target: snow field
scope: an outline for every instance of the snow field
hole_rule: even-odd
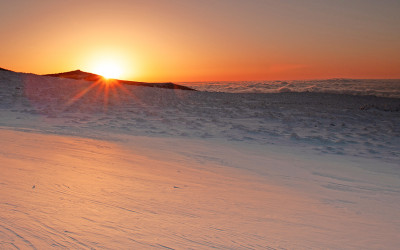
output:
[[[278,153],[265,148],[262,152],[255,150],[241,150],[241,144],[231,146],[216,142],[206,142],[168,138],[131,137],[126,136],[116,137],[114,142],[72,137],[5,130],[1,130],[0,134],[3,142],[0,147],[2,172],[0,179],[2,201],[0,205],[0,247],[8,249],[13,247],[40,249],[47,248],[106,249],[127,248],[182,249],[205,248],[236,249],[315,248],[379,248],[392,249],[400,243],[397,236],[400,223],[396,215],[400,204],[399,195],[398,176],[380,173],[372,173],[362,167],[362,162],[347,164],[347,173],[341,173],[345,165],[331,160],[311,159],[293,152]]]
[[[206,249],[210,248],[227,249],[396,249],[399,244],[400,222],[397,216],[400,209],[400,116],[397,110],[400,99],[316,93],[279,93],[275,94],[211,93],[126,86],[112,87],[104,84],[0,71],[0,249],[46,249],[50,248],[97,249]]]

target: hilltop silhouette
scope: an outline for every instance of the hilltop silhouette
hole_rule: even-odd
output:
[[[3,68],[0,67],[0,70],[4,71],[8,71],[12,72],[13,71]]]
[[[79,70],[75,70],[73,71],[65,72],[52,74],[48,74],[44,75],[47,76],[65,78],[80,80],[93,81],[103,80],[104,78],[103,76]],[[160,83],[151,83],[145,82],[131,81],[115,79],[111,79],[111,80],[116,81],[121,84],[131,85],[138,86],[154,87],[159,88],[175,89],[188,90],[195,91],[194,89],[184,86],[176,84],[170,82]]]

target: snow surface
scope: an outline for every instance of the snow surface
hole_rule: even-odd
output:
[[[400,244],[400,151],[400,114],[398,110],[400,99],[315,93],[285,93],[267,94],[213,93],[126,86],[115,87],[89,82],[0,71],[0,249],[44,249],[51,248],[94,249],[205,249],[209,248],[228,249],[396,249]]]

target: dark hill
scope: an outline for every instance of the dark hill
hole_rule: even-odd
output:
[[[13,71],[6,69],[0,67],[1,72],[2,71],[6,71],[13,72]]]
[[[80,80],[95,81],[103,79],[103,77],[99,75],[79,70],[75,70],[75,71],[66,72],[53,74],[48,74],[44,76],[48,76],[66,78]],[[138,86],[154,87],[159,88],[175,89],[188,90],[195,91],[194,89],[184,86],[168,82],[166,83],[150,83],[144,82],[130,81],[114,79],[113,80],[117,81],[122,84],[124,84]]]

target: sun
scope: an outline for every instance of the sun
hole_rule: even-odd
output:
[[[111,60],[105,60],[103,61],[98,61],[94,64],[92,72],[99,75],[103,76],[104,78],[111,79],[116,79],[120,78],[123,74],[123,71],[121,66],[118,62]]]

